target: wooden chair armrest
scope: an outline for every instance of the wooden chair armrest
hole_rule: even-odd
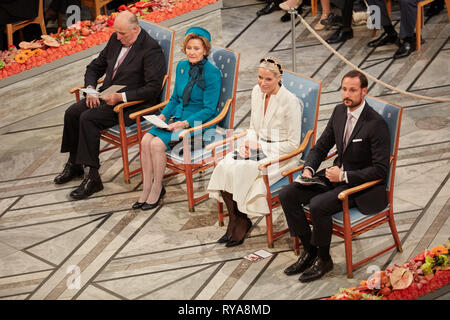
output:
[[[71,94],[72,94],[78,91],[83,88],[84,88],[84,85],[81,85],[70,89],[69,92]],[[104,82],[104,78],[102,78],[97,80],[97,84],[100,84]]]
[[[185,137],[186,135],[196,131],[203,130],[203,129],[211,126],[220,122],[226,115],[231,104],[232,100],[233,99],[228,99],[225,105],[219,115],[210,121],[198,126],[184,130],[183,131],[179,133],[179,138],[181,139]]]
[[[302,164],[298,166],[297,167],[286,170],[281,173],[282,176],[285,177],[290,175],[298,171],[303,170],[304,166],[304,164]]]
[[[245,136],[247,133],[247,129],[242,132],[234,135],[223,140],[210,144],[205,147],[206,150],[211,150],[235,140],[239,139],[241,137]]]
[[[164,107],[168,104],[169,100],[169,99],[156,105],[139,111],[133,113],[129,115],[130,120],[131,119],[135,119],[139,117],[153,112]]]
[[[337,155],[337,149],[332,149],[327,155],[325,159],[326,160],[327,160]]]
[[[381,182],[383,180],[379,179],[377,180],[375,180],[367,182],[357,186],[343,191],[339,193],[338,198],[343,201],[344,200],[350,195],[360,191],[364,190],[377,184]]]
[[[125,108],[131,106],[139,104],[145,102],[144,100],[135,100],[137,101],[132,101],[124,103],[121,103],[115,106],[114,109],[115,112],[118,113]]]
[[[263,171],[269,166],[275,163],[278,163],[287,160],[296,156],[305,150],[313,133],[313,130],[308,130],[308,131],[305,136],[305,137],[299,147],[297,147],[294,151],[287,155],[280,157],[280,158],[269,161],[260,165],[259,164],[258,170]]]
[[[85,87],[82,85],[75,87],[70,89],[69,92],[71,94],[73,94],[83,88]]]

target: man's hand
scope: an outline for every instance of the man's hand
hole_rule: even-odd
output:
[[[100,105],[100,101],[98,97],[96,95],[92,95],[88,94],[86,96],[86,104],[88,108],[94,108]]]
[[[307,169],[304,169],[302,173],[302,177],[311,178],[312,178],[312,173],[310,169],[306,168]]]
[[[115,93],[101,99],[108,103],[106,104],[113,106],[123,101],[122,98],[122,94],[120,93]]]
[[[341,171],[339,167],[335,166],[329,168],[327,168],[325,173],[326,179],[327,177],[329,181],[334,182],[340,182],[339,177]]]

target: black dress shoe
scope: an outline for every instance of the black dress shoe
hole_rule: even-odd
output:
[[[143,206],[145,202],[137,202],[139,201],[135,202],[132,206],[132,209],[139,209]]]
[[[166,191],[163,185],[160,195],[158,199],[155,203],[151,204],[150,204],[146,202],[141,206],[141,209],[145,211],[148,210],[150,210],[156,208],[159,204],[160,200],[162,199],[166,192]]]
[[[369,42],[367,45],[372,48],[382,46],[389,44],[394,44],[398,42],[399,40],[397,34],[393,35],[390,35],[385,32],[379,37]]]
[[[299,281],[303,282],[308,282],[316,280],[320,278],[333,269],[333,262],[331,258],[327,261],[323,261],[320,257],[316,257],[314,261],[310,267],[303,272],[299,279]]]
[[[225,246],[227,247],[231,247],[239,245],[243,243],[248,233],[252,226],[252,221],[248,218],[246,218],[247,224],[247,228],[245,233],[241,240],[232,240],[230,237],[230,239],[226,244]]]
[[[271,2],[267,4],[264,8],[256,12],[257,16],[259,16],[269,14],[276,10],[281,10],[277,4],[274,3],[276,2],[271,1]]]
[[[100,179],[96,180],[94,180],[89,177],[86,177],[82,182],[75,190],[70,193],[70,197],[77,200],[85,199],[94,193],[103,190],[103,185],[101,180]]]
[[[307,251],[303,251],[302,254],[297,261],[297,262],[288,267],[283,272],[287,275],[293,275],[301,273],[311,266],[315,259],[317,255],[317,253],[315,254],[311,254]]]
[[[327,18],[320,20],[322,24],[328,27],[335,26],[341,26],[342,24],[342,17],[340,16],[335,15],[334,13],[330,13]]]
[[[353,38],[353,30],[351,29],[345,32],[343,28],[339,28],[328,40],[326,40],[327,43],[332,44],[343,42],[349,39]]]
[[[58,175],[54,178],[54,183],[57,184],[63,184],[68,182],[75,178],[83,177],[84,173],[83,166],[78,164],[74,164],[69,162],[67,162],[64,167],[63,171]]]
[[[439,14],[444,8],[444,1],[442,0],[439,0],[432,2],[429,7],[427,11],[426,9],[425,15],[426,17],[430,17]]]
[[[393,57],[395,59],[397,59],[409,56],[416,48],[415,47],[415,43],[411,43],[407,41],[403,41],[400,47],[395,53]]]
[[[291,20],[291,14],[289,12],[285,12],[285,14],[279,19],[283,22],[287,22]],[[301,15],[302,13],[302,6],[300,6],[296,9],[298,14]]]

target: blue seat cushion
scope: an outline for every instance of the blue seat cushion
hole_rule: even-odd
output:
[[[373,215],[367,215],[362,213],[355,207],[349,209],[350,218],[351,224],[352,226],[363,221],[373,217]],[[343,218],[343,211],[340,211],[332,216],[333,223],[342,226],[344,225]],[[305,204],[304,209],[305,211],[309,212],[309,206]],[[383,212],[389,209],[389,203],[388,206],[383,210],[379,212]]]
[[[276,182],[270,186],[271,196],[272,198],[278,195],[279,195],[279,193],[283,187],[289,184],[289,177],[287,176],[288,177],[284,177]],[[297,176],[302,172],[300,171],[293,173],[293,180],[295,180]]]
[[[212,151],[204,148],[199,148],[192,150],[190,155],[192,163],[201,163],[202,160],[210,158],[212,155]],[[166,156],[172,160],[177,163],[184,163],[184,155],[182,151],[183,149],[177,149],[178,145],[166,153]],[[216,138],[215,141],[221,141],[219,140],[224,139],[227,137],[217,130],[213,136]],[[216,154],[222,151],[228,147],[228,143],[223,145],[216,148]],[[181,150],[181,152],[176,152],[175,149]],[[209,144],[211,143],[206,143],[205,146]],[[181,143],[180,148],[182,145],[182,141]],[[213,161],[213,159],[210,160]]]
[[[126,133],[127,136],[131,136],[137,134],[137,127],[136,123],[131,124],[133,125],[127,126],[125,127]],[[105,130],[107,132],[117,137],[120,137],[119,125],[117,125],[112,127]],[[141,123],[141,128],[144,132],[144,130],[149,130],[152,126],[153,125],[146,120],[142,120]]]

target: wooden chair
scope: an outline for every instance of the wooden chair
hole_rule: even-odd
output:
[[[43,7],[43,0],[39,0],[38,14],[37,17],[10,24],[6,24],[5,32],[7,35],[8,46],[13,44],[13,34],[14,32],[23,28],[30,24],[39,24],[41,29],[42,34],[46,35],[47,34],[46,29],[44,18]]]
[[[436,0],[425,0],[417,2],[417,9],[416,30],[416,49],[419,51],[421,48],[421,30],[424,25],[424,6]],[[450,20],[450,0],[445,0],[449,22]]]
[[[273,248],[273,241],[289,231],[286,229],[274,234],[273,229],[272,210],[280,205],[278,194],[282,187],[292,182],[292,176],[283,178],[269,186],[268,173],[268,167],[270,166],[302,154],[300,160],[302,163],[315,141],[317,127],[318,111],[320,103],[321,83],[304,75],[285,70],[284,69],[282,79],[283,85],[303,102],[301,137],[300,146],[290,154],[258,166],[261,172],[266,186],[267,194],[266,196],[270,212],[266,216],[267,240],[269,248]],[[223,220],[226,215],[223,211],[223,204],[218,201],[218,217],[220,226],[224,225]],[[216,147],[224,143],[229,143],[245,135],[246,131],[229,138],[223,142],[216,143]],[[295,241],[294,248],[298,247]]]
[[[390,165],[386,182],[386,190],[388,198],[388,204],[386,208],[380,212],[372,215],[363,215],[356,207],[348,208],[348,199],[349,195],[362,191],[382,181],[380,180],[371,181],[346,190],[340,193],[338,197],[342,202],[343,210],[333,215],[333,234],[344,239],[345,247],[347,277],[352,278],[354,269],[376,257],[394,248],[402,252],[401,243],[399,239],[394,219],[393,208],[393,198],[395,174],[401,122],[403,108],[380,99],[366,95],[366,102],[384,118],[389,128],[391,145],[390,154]],[[394,240],[394,244],[356,263],[352,263],[352,239],[385,223],[389,223],[390,229]],[[309,207],[306,204],[303,208],[310,223]],[[284,175],[292,174],[296,169],[284,172]]]
[[[81,4],[86,6],[90,8],[91,15],[94,17],[91,17],[95,20],[98,15],[100,15],[100,10],[103,6],[104,12],[104,14],[107,15],[107,9],[106,5],[113,0],[82,0]],[[96,13],[95,14],[95,15],[92,14]]]
[[[202,195],[196,198],[194,195],[193,180],[193,175],[197,173],[202,172],[214,165],[214,157],[221,156],[228,151],[222,149],[218,154],[214,154],[207,146],[193,149],[191,148],[190,135],[192,133],[208,129],[204,137],[208,136],[223,139],[225,133],[233,129],[237,82],[240,54],[227,48],[213,45],[208,60],[219,68],[222,74],[222,82],[221,93],[217,108],[218,114],[215,118],[208,122],[198,126],[182,131],[178,136],[183,139],[183,153],[180,155],[170,151],[166,153],[167,159],[167,166],[172,172],[164,177],[172,176],[178,174],[184,174],[186,179],[189,212],[193,212],[197,203],[208,198],[208,193]],[[163,108],[167,105],[168,100],[156,106],[131,114],[130,118],[135,119],[139,129],[140,123],[139,117]],[[215,128],[210,128],[215,125]]]
[[[119,104],[114,107],[114,111],[118,113],[119,124],[111,128],[105,130],[101,132],[101,139],[112,145],[101,150],[100,153],[117,148],[121,148],[123,167],[124,179],[126,183],[130,183],[130,177],[142,171],[140,167],[130,172],[128,154],[128,148],[129,148],[139,143],[142,136],[151,126],[148,121],[139,121],[139,129],[136,123],[125,127],[123,111],[124,108],[145,102],[138,100]],[[171,76],[172,72],[175,31],[147,21],[139,20],[141,28],[148,32],[151,37],[157,41],[161,47],[165,57],[166,68],[167,72],[163,84],[163,89],[160,96],[160,101],[165,101],[169,99],[170,95]],[[76,93],[76,101],[80,101],[80,95],[79,90],[82,86],[70,89],[70,93]]]

